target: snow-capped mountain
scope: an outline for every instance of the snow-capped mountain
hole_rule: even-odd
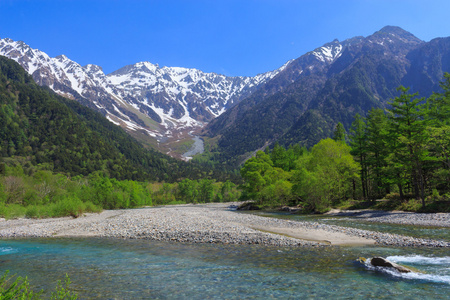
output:
[[[221,114],[257,89],[261,85],[275,76],[288,65],[288,63],[277,70],[252,77],[230,77],[213,73],[205,73],[199,70],[175,67],[163,67],[147,62],[140,62],[133,65],[126,66],[106,76],[100,66],[90,64],[82,66],[63,55],[52,58],[42,51],[33,48],[21,41],[16,41],[6,38],[0,40],[0,54],[15,60],[31,75],[38,84],[47,86],[63,96],[75,99],[90,107],[100,111],[113,123],[120,125],[130,132],[137,132],[160,139],[164,137],[170,137],[174,132],[186,130],[190,131],[204,126],[207,122]]]
[[[387,103],[399,95],[397,88],[401,86],[409,87],[412,93],[418,92],[421,97],[428,97],[433,93],[441,90],[440,83],[443,79],[444,72],[450,72],[450,37],[434,39],[428,42],[422,41],[410,33],[398,27],[387,26],[367,37],[356,37],[339,42],[335,40],[305,54],[291,62],[288,66],[247,98],[210,122],[203,130],[203,134],[216,142],[214,150],[216,161],[238,165],[258,150],[277,143],[285,147],[295,144],[299,144],[311,147],[322,139],[332,136],[336,125],[340,122],[349,131],[356,113],[364,117],[373,108],[384,108],[389,107]]]

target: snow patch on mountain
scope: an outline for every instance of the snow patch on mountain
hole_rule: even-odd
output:
[[[329,44],[327,44],[321,47],[316,49],[313,53],[313,54],[319,61],[328,63],[332,62],[340,56],[342,52],[343,46],[336,39],[335,41]]]
[[[126,66],[106,76],[100,66],[90,64],[82,66],[63,55],[52,58],[42,51],[33,48],[21,41],[16,41],[6,38],[0,40],[0,54],[15,60],[31,75],[38,84],[48,86],[60,95],[73,99],[82,100],[105,115],[112,123],[120,125],[131,131],[142,131],[152,136],[162,136],[172,134],[174,130],[193,129],[205,126],[207,122],[223,113],[244,98],[248,96],[260,86],[285,69],[289,62],[279,69],[252,77],[230,77],[213,73],[206,73],[199,70],[179,67],[164,67],[148,62],[140,62],[133,65]]]

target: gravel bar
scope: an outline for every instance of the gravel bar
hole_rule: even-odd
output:
[[[399,211],[390,211],[368,210],[332,210],[326,214],[328,215],[335,216],[345,216],[366,221],[381,223],[385,223],[407,225],[427,226],[434,227],[450,227],[450,213],[418,213]]]
[[[105,237],[195,243],[253,244],[280,246],[323,246],[328,244],[320,240],[306,240],[291,237],[287,234],[273,234],[260,228],[278,228],[277,233],[281,233],[285,228],[287,232],[294,230],[314,232],[319,230],[329,232],[338,236],[357,237],[373,241],[377,244],[400,246],[450,247],[449,242],[415,238],[392,234],[343,227],[312,222],[303,222],[263,217],[255,215],[236,212],[229,209],[230,203],[200,205],[182,205],[120,210],[107,210],[97,214],[88,214],[75,219],[70,217],[49,219],[28,219],[0,220],[0,238],[60,237]]]

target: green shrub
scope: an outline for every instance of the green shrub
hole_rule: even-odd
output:
[[[186,203],[185,201],[177,200],[172,200],[174,201],[170,201],[170,202],[166,204],[169,205],[175,205],[186,204]]]
[[[393,192],[391,193],[386,195],[385,198],[388,200],[401,200],[400,198],[400,194],[395,192],[395,193]]]
[[[0,299],[38,299],[43,292],[35,293],[31,290],[29,290],[29,283],[27,278],[17,277],[13,282],[14,276],[8,276],[9,272],[10,271],[6,271],[0,279]]]
[[[44,291],[42,290],[37,293],[30,289],[29,282],[27,278],[18,277],[14,278],[16,276],[8,276],[9,272],[10,271],[6,271],[0,279],[0,299],[42,299],[41,296]],[[55,291],[51,293],[51,299],[60,300],[64,299],[67,300],[76,300],[78,297],[77,293],[70,291],[69,286],[71,282],[67,274],[63,285],[61,281],[58,281]]]
[[[7,219],[12,219],[17,218],[24,217],[26,212],[26,208],[18,204],[7,204],[3,205],[3,203],[0,208],[1,214],[1,216]]]
[[[79,217],[85,210],[86,206],[84,202],[83,202],[79,199],[75,197],[70,197],[68,196],[54,204],[52,217],[59,217],[66,216]]]
[[[95,205],[92,202],[88,201],[86,202],[84,202],[85,208],[85,212],[98,213],[102,211],[102,208]]]
[[[35,205],[31,205],[27,207],[26,210],[25,216],[28,218],[40,218],[40,213],[39,208]]]

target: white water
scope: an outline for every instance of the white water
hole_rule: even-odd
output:
[[[402,300],[447,299],[450,293],[448,256],[448,249],[419,249],[371,246],[367,247],[292,248],[266,247],[259,245],[234,245],[190,244],[137,240],[103,239],[22,239],[0,240],[0,260],[2,269],[23,277],[27,276],[34,287],[47,291],[48,299],[58,280],[64,279],[66,273],[71,277],[72,286],[82,299],[247,299],[396,299]],[[403,260],[420,259],[429,263],[413,266],[426,274],[415,273],[408,277],[400,274],[392,274],[353,263],[355,258],[379,256],[390,258],[394,255]]]
[[[417,272],[402,273],[394,269],[385,267],[375,267],[370,264],[370,258],[366,261],[365,265],[367,269],[384,273],[399,278],[413,280],[419,280],[439,283],[450,284],[450,256],[438,257],[418,255],[407,255],[405,256],[390,256],[386,257],[387,260],[396,263],[412,267],[418,270]]]
[[[0,247],[0,255],[15,253],[17,252],[17,250],[10,247]]]
[[[420,265],[446,265],[450,268],[450,256],[444,257],[428,257],[420,255],[411,255],[409,256],[388,256],[386,259],[393,262],[398,263],[410,263]]]

